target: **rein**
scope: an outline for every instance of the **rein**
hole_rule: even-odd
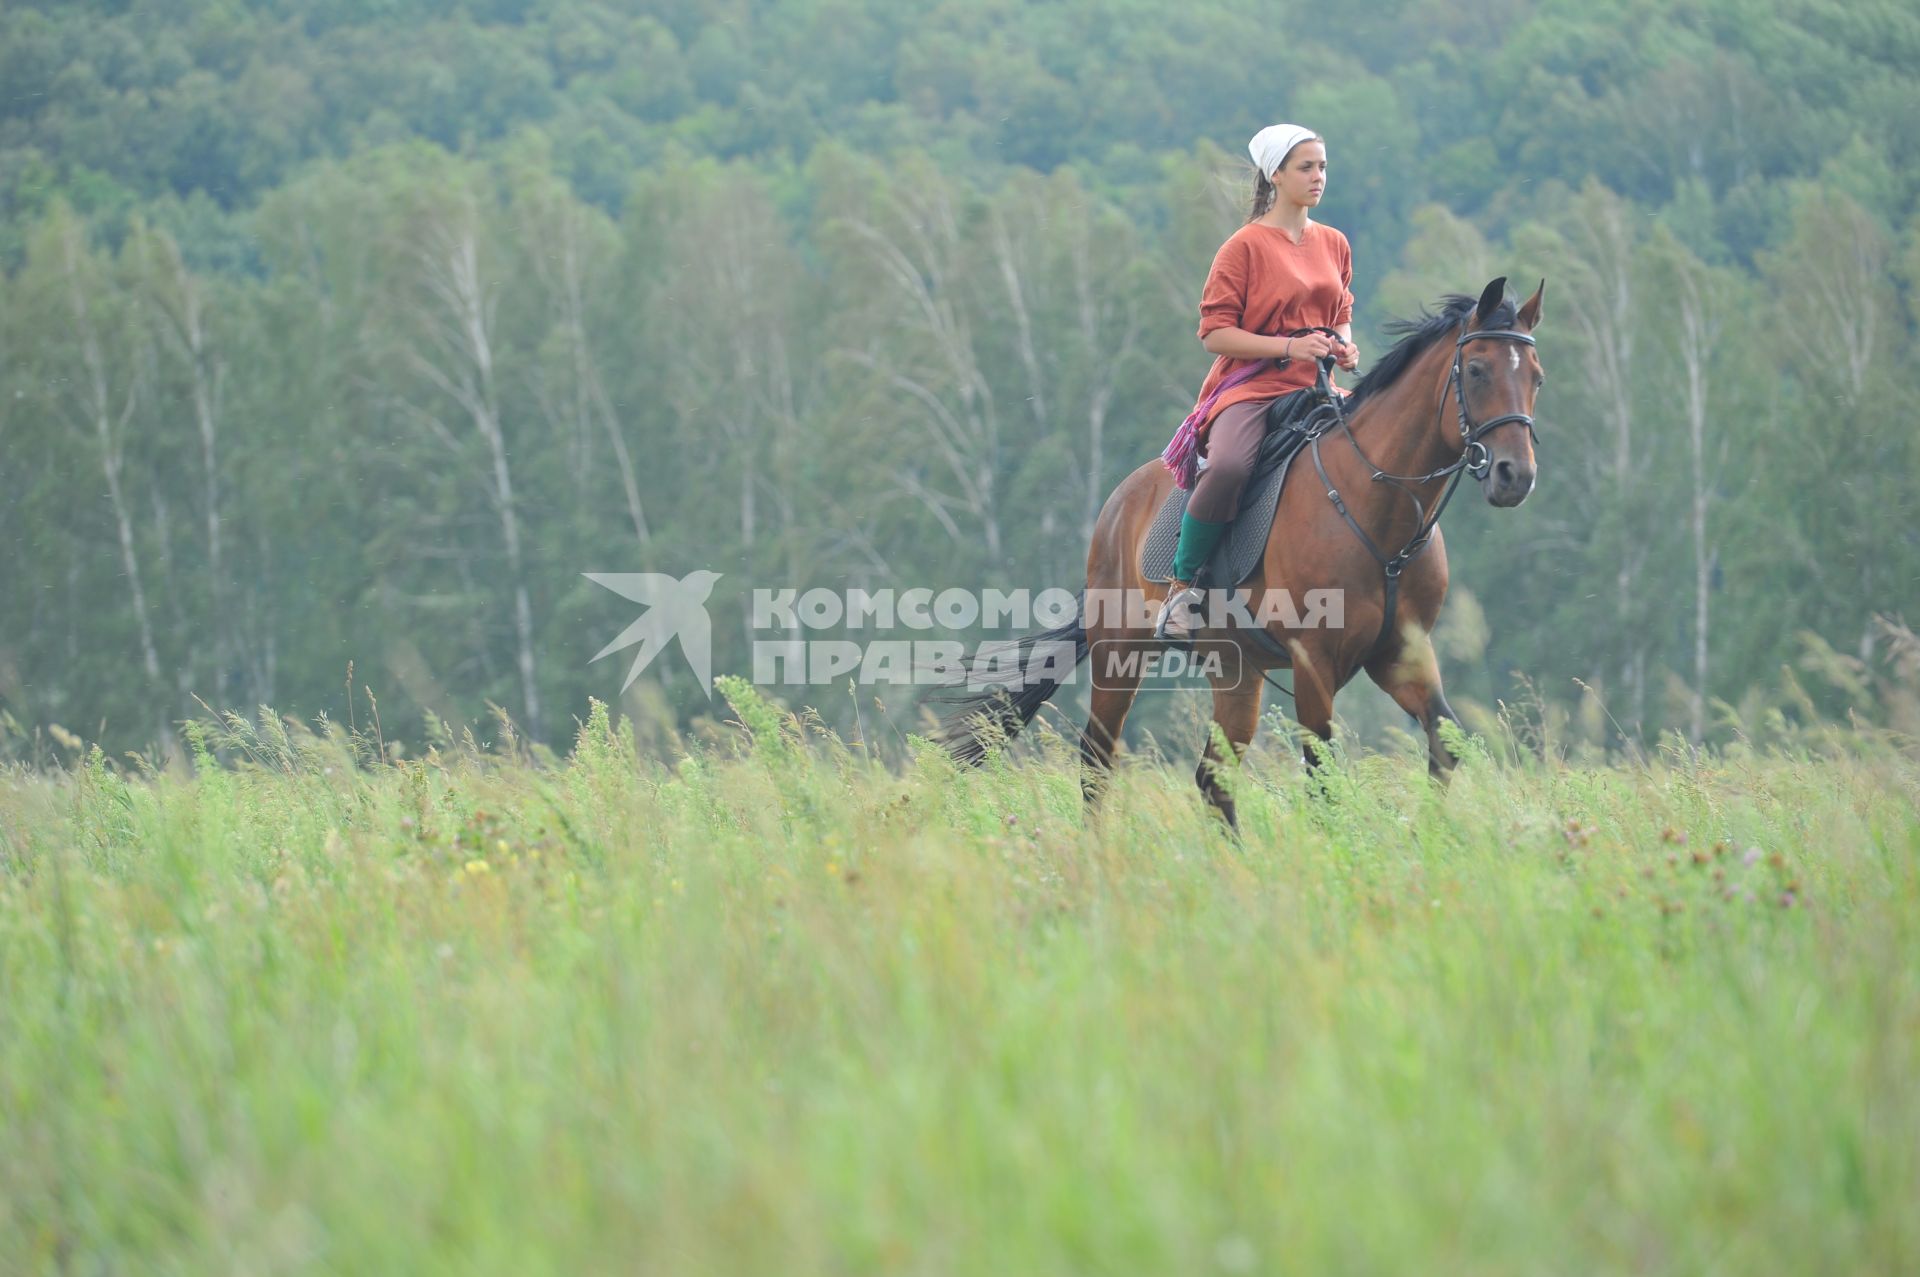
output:
[[[1382,626],[1367,654],[1377,650],[1392,626],[1396,613],[1400,579],[1407,566],[1425,550],[1463,475],[1484,479],[1491,469],[1492,457],[1482,438],[1496,428],[1514,422],[1523,423],[1537,446],[1534,417],[1523,413],[1507,413],[1477,424],[1472,422],[1465,398],[1461,351],[1474,340],[1500,340],[1532,347],[1536,344],[1532,335],[1514,330],[1467,330],[1463,320],[1448,378],[1436,408],[1435,427],[1439,427],[1450,388],[1457,405],[1463,453],[1449,464],[1419,476],[1394,475],[1379,468],[1361,449],[1339,397],[1332,391],[1328,376],[1330,358],[1321,360],[1317,390],[1323,402],[1304,426],[1318,474],[1334,507],[1383,570],[1385,577],[1385,601]],[[1354,517],[1328,473],[1320,452],[1320,438],[1336,429],[1344,433],[1357,456],[1371,471],[1371,481],[1389,483],[1405,492],[1415,507],[1420,525],[1412,537],[1392,556],[1383,551]],[[1412,487],[1444,477],[1449,481],[1429,514]]]

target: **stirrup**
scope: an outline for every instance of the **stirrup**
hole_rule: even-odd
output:
[[[1164,602],[1155,623],[1154,636],[1159,641],[1178,644],[1189,644],[1200,627],[1193,618],[1193,610],[1204,604],[1204,594],[1198,585],[1189,585],[1182,590],[1170,593]],[[1174,623],[1177,613],[1180,624]]]

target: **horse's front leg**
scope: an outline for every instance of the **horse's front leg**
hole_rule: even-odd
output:
[[[1293,659],[1294,718],[1308,735],[1302,743],[1304,764],[1310,776],[1318,769],[1321,760],[1331,748],[1333,705],[1340,682],[1335,673],[1336,651],[1330,644],[1311,644],[1296,638],[1287,642]]]
[[[1230,788],[1221,781],[1222,768],[1238,765],[1257,730],[1264,688],[1260,674],[1245,661],[1245,653],[1230,674],[1224,671],[1213,679],[1214,720],[1234,755],[1231,764],[1211,733],[1195,779],[1203,795],[1233,832],[1238,833],[1236,808]]]
[[[1377,657],[1365,666],[1371,679],[1420,724],[1428,741],[1430,775],[1445,784],[1458,759],[1439,736],[1438,725],[1441,720],[1459,722],[1446,698],[1430,636],[1411,622],[1402,629],[1401,640],[1390,652]]]

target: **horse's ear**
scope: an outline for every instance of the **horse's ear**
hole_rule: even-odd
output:
[[[1544,277],[1533,295],[1526,300],[1518,311],[1517,318],[1521,328],[1529,332],[1537,326],[1541,313],[1545,282]]]
[[[1476,327],[1483,327],[1491,317],[1504,299],[1505,293],[1506,277],[1499,277],[1489,283],[1481,296],[1476,311]]]

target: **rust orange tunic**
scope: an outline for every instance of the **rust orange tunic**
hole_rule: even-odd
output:
[[[1353,309],[1351,251],[1346,237],[1335,228],[1309,221],[1302,243],[1295,244],[1288,232],[1255,222],[1244,225],[1218,250],[1202,292],[1198,334],[1201,338],[1218,329],[1232,326],[1258,335],[1278,336],[1296,329],[1318,326],[1333,327],[1350,322]],[[1281,366],[1271,366],[1225,392],[1213,406],[1207,424],[1229,405],[1254,400],[1269,400],[1316,384],[1314,361],[1299,358]],[[1202,386],[1196,406],[1226,377],[1249,362],[1218,356]]]

